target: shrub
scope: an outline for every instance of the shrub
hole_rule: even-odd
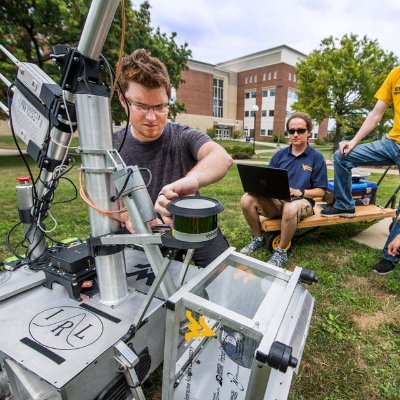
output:
[[[214,128],[208,128],[206,131],[207,135],[212,139],[215,139],[216,135],[216,129]]]
[[[253,148],[249,146],[241,145],[236,145],[231,147],[229,146],[225,147],[225,150],[233,157],[234,154],[243,153],[247,155],[248,157],[245,158],[250,158],[253,154]]]
[[[281,135],[277,133],[274,133],[273,136],[273,142],[278,143],[278,139],[279,137],[279,142],[284,144],[287,143],[288,140],[287,139],[284,135]]]
[[[314,143],[317,145],[325,145],[333,143],[332,138],[331,136],[326,136],[322,138],[318,138],[314,140]]]
[[[231,155],[233,159],[248,159],[252,158],[252,155],[247,152],[236,152],[232,154]]]
[[[235,130],[235,132],[234,130],[232,134],[233,138],[234,139],[238,139],[242,136],[242,132],[239,130]]]

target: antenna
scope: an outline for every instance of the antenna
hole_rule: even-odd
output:
[[[20,65],[20,61],[9,52],[4,46],[0,44],[0,49],[11,61],[19,67]]]

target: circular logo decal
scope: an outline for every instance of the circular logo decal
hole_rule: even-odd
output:
[[[65,350],[74,350],[89,346],[98,340],[103,335],[103,324],[100,318],[92,312],[83,309],[79,307],[61,306],[47,309],[39,313],[30,321],[29,328],[30,333],[33,339],[44,346],[52,349]]]

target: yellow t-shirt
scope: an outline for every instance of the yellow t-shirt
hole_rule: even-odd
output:
[[[376,93],[375,98],[384,102],[389,106],[393,101],[394,111],[394,121],[392,129],[389,133],[389,137],[399,143],[400,143],[400,65],[391,71],[382,85]]]

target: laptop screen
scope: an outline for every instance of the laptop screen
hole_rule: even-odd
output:
[[[263,196],[287,201],[291,201],[289,183],[287,170],[278,168],[261,167],[252,165],[238,164],[237,166],[244,191],[250,193]]]

